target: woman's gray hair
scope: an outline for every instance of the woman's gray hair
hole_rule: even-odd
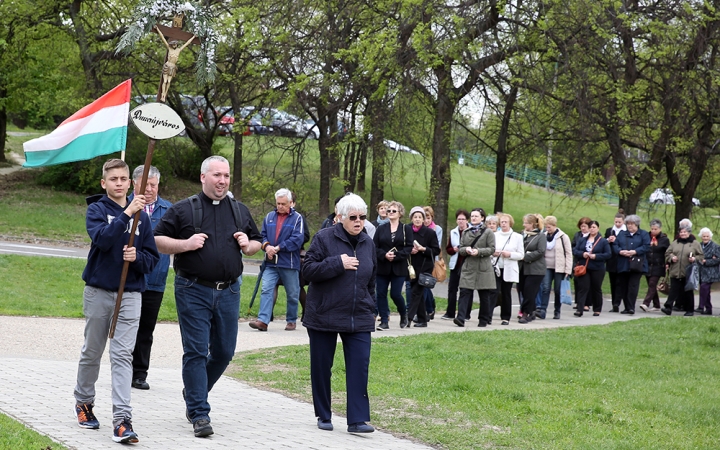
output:
[[[704,233],[708,233],[710,235],[710,239],[712,239],[713,235],[712,231],[709,228],[705,227],[700,230],[699,235],[702,239],[702,237]]]
[[[657,226],[658,228],[662,228],[662,222],[658,219],[652,219],[650,222],[650,227]]]
[[[499,224],[499,220],[497,216],[495,215],[490,215],[485,219],[485,223],[492,222]]]
[[[207,158],[202,162],[201,167],[201,174],[206,174],[209,170],[209,166],[211,162],[216,161],[227,164],[229,167],[229,162],[225,157],[217,155],[214,155]]]
[[[144,165],[139,165],[141,166],[136,167],[133,173],[133,181],[140,181],[142,177],[144,170]],[[160,173],[157,167],[151,165],[148,174],[148,179],[154,178],[160,179]]]
[[[636,225],[639,228],[641,224],[641,218],[637,215],[632,214],[634,215],[629,215],[625,217],[624,222],[627,226],[628,223],[632,223]]]
[[[345,220],[351,211],[355,211],[363,214],[367,214],[367,205],[361,197],[355,194],[349,194],[342,197],[339,201],[336,206],[336,210],[337,214],[342,216]]]
[[[275,192],[275,199],[277,200],[282,197],[286,197],[289,201],[292,201],[292,193],[289,189],[283,188],[282,188]]]
[[[686,219],[682,219],[679,223],[679,229],[686,229],[689,233],[690,231],[691,233],[693,224],[692,223],[689,219],[685,218]]]

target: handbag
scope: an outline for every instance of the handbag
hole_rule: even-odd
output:
[[[441,258],[434,262],[434,268],[432,272],[433,277],[439,282],[444,282],[447,277],[447,270],[445,262],[443,258]]]
[[[587,258],[584,265],[579,265],[574,267],[573,272],[574,277],[579,277],[584,276],[587,272],[587,266],[589,262],[590,258]],[[598,243],[600,241],[600,237],[599,235],[597,239],[591,248],[590,252],[591,254],[594,249],[594,248]]]
[[[418,278],[418,284],[431,289],[435,287],[437,281],[436,278],[431,275],[424,273],[420,273],[419,277]]]
[[[666,272],[665,276],[661,278],[660,279],[657,285],[657,291],[666,295],[669,295],[670,291],[670,285],[669,268]]]
[[[699,276],[697,264],[692,263],[686,270],[686,278],[685,291],[691,291],[699,289]]]
[[[562,304],[571,305],[573,300],[572,295],[570,283],[568,279],[564,279],[561,281],[560,294],[560,299]]]
[[[414,268],[411,263],[410,260],[410,258],[408,258],[407,261],[408,265],[408,269],[409,275],[410,280],[414,280],[416,278],[416,274]]]
[[[644,267],[643,269],[644,262],[644,258],[641,256],[635,255],[629,258],[629,271],[632,272],[644,272]]]

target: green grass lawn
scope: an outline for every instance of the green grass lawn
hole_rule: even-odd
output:
[[[83,317],[82,307],[84,283],[81,278],[86,260],[43,257],[35,257],[12,255],[0,255],[0,280],[22,280],[22,282],[8,282],[0,283],[0,315],[79,318]],[[240,316],[245,318],[256,317],[259,309],[260,301],[260,291],[258,291],[252,310],[248,311],[249,303],[258,277],[244,274],[241,289],[241,301]],[[174,298],[174,273],[171,269],[167,282],[166,293],[159,314],[159,321],[177,321],[177,313]],[[284,288],[280,287],[275,313],[283,318],[286,310],[286,300]],[[440,298],[439,305],[445,308],[446,302]]]
[[[457,449],[494,448],[523,449],[716,449],[719,441],[720,392],[717,388],[717,368],[720,361],[720,323],[717,318],[676,318],[644,319],[608,325],[529,331],[505,330],[421,335],[373,340],[369,383],[372,423],[384,430],[411,437],[442,448]],[[308,346],[294,346],[236,354],[231,376],[257,386],[311,402]],[[345,415],[345,366],[340,345],[333,370],[333,411]]]
[[[56,450],[68,448],[35,431],[27,427],[21,423],[5,415],[0,413],[0,449],[27,450]]]

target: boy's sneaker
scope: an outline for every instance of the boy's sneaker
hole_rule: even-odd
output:
[[[123,422],[114,427],[113,440],[120,443],[135,443],[139,442],[138,435],[133,431],[131,422],[126,418]]]
[[[97,419],[92,410],[94,405],[91,403],[86,403],[79,405],[76,404],[75,408],[75,412],[78,422],[79,427],[89,429],[98,429],[100,425]]]

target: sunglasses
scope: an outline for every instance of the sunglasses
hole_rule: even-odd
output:
[[[396,213],[399,211],[396,209],[388,209],[387,212],[390,213]]]
[[[354,221],[353,222],[359,219],[362,221],[364,221],[367,219],[367,215],[363,215],[365,214],[357,216],[358,215],[351,215],[348,217],[350,221]]]

